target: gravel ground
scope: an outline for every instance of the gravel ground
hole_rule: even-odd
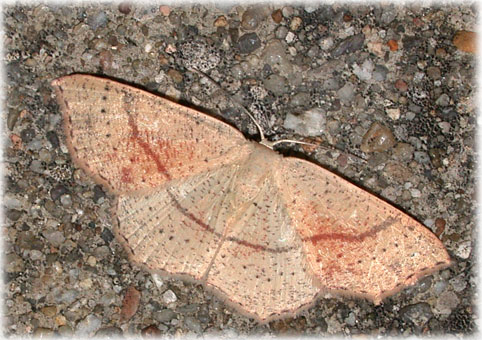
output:
[[[452,6],[426,7],[415,5],[332,5],[244,7],[240,6],[146,7],[125,4],[72,6],[61,7],[39,4],[3,8],[4,19],[7,96],[4,205],[5,221],[4,333],[8,335],[120,335],[146,334],[191,335],[207,334],[228,337],[243,335],[385,335],[472,334],[476,332],[474,306],[476,268],[473,249],[475,237],[475,154],[474,55],[453,44],[453,38],[458,30],[475,31],[476,6],[469,3]],[[410,213],[440,237],[454,261],[453,266],[425,278],[375,307],[365,300],[342,297],[324,298],[295,318],[260,325],[236,312],[198,285],[160,276],[153,276],[128,262],[126,253],[113,237],[109,210],[113,198],[72,164],[61,128],[61,116],[49,84],[52,79],[76,72],[103,75],[117,78],[189,104],[228,121],[248,137],[256,138],[256,128],[233,102],[239,102],[257,117],[270,139],[293,138],[334,146],[341,151],[285,145],[280,148],[281,153],[298,155],[329,168]],[[192,71],[194,67],[209,75],[219,86]],[[384,143],[365,143],[370,136]],[[369,159],[362,163],[351,154]]]

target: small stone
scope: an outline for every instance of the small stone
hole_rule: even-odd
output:
[[[408,90],[408,86],[406,82],[403,80],[402,79],[398,79],[395,83],[395,88],[401,92],[406,92]]]
[[[353,100],[353,99],[355,95],[355,87],[352,83],[348,82],[336,92],[340,100],[345,106],[349,106]]]
[[[76,334],[77,336],[86,337],[90,337],[94,335],[100,329],[101,325],[101,320],[94,315],[90,314],[85,318],[77,324],[76,331],[75,335]]]
[[[389,47],[391,51],[397,51],[398,49],[398,42],[396,40],[392,39],[388,41],[387,44]]]
[[[158,321],[158,322],[167,323],[169,322],[176,317],[177,314],[170,309],[163,309],[165,310],[161,310],[154,313],[154,319]]]
[[[73,202],[72,201],[71,195],[67,194],[60,196],[60,203],[61,203],[63,207],[67,208],[71,207]]]
[[[184,325],[190,330],[194,332],[199,334],[202,333],[203,328],[202,327],[201,323],[196,318],[189,316],[187,316],[184,320]]]
[[[24,264],[23,259],[14,253],[11,253],[5,256],[5,271],[8,273],[15,273],[22,272],[24,269]]]
[[[278,96],[279,96],[285,93],[287,85],[286,82],[286,78],[283,77],[277,74],[272,74],[267,78],[263,80],[263,84],[266,89],[267,90]]]
[[[389,117],[393,120],[398,120],[400,117],[400,109],[398,108],[388,108],[390,109],[386,109],[386,112]]]
[[[278,24],[279,23],[281,22],[283,17],[280,9],[278,9],[273,12],[272,12],[271,16],[274,22]]]
[[[352,53],[362,48],[365,38],[364,34],[362,33],[355,35],[347,38],[340,42],[332,51],[332,56],[335,57],[341,56],[343,54],[348,53]]]
[[[248,9],[243,13],[241,21],[241,26],[244,30],[248,31],[252,31],[256,29],[264,18],[264,11],[259,8],[255,6]]]
[[[178,71],[174,69],[169,69],[167,73],[167,74],[174,82],[178,84],[182,83],[183,79],[183,78],[182,74]]]
[[[97,29],[106,25],[107,23],[107,16],[105,12],[101,10],[100,11],[92,16],[88,16],[87,23],[93,31],[97,30]]]
[[[455,251],[455,255],[463,259],[468,259],[472,251],[472,246],[471,241],[466,241],[459,244],[459,245]]]
[[[323,109],[319,108],[314,108],[304,112],[300,115],[296,116],[290,113],[287,114],[284,124],[284,128],[294,130],[298,134],[304,136],[318,136],[322,134],[325,128],[326,120],[326,113]]]
[[[111,326],[112,327],[107,327],[99,329],[96,333],[96,337],[117,339],[122,337],[123,332],[122,329],[117,327]]]
[[[58,248],[59,247],[64,243],[65,239],[65,238],[62,232],[57,230],[53,231],[44,231],[42,234],[48,242],[50,242],[52,245],[53,246]]]
[[[114,236],[110,229],[109,229],[105,227],[104,228],[101,234],[101,238],[103,239],[105,243],[109,244],[114,238]]]
[[[450,98],[447,94],[443,93],[445,94],[440,95],[435,102],[436,105],[444,107],[449,105],[450,103]]]
[[[133,285],[127,288],[122,304],[121,315],[121,320],[124,322],[129,320],[137,311],[140,302],[141,294]]]
[[[417,163],[422,164],[429,164],[430,162],[430,157],[427,152],[421,151],[415,151],[414,154],[414,159]]]
[[[385,81],[388,73],[388,69],[385,66],[381,65],[376,65],[374,70],[373,73],[373,80],[375,80],[377,82],[381,82]]]
[[[437,294],[437,296],[444,292],[447,288],[448,285],[446,281],[442,280],[443,281],[438,281],[434,284],[434,288],[433,289],[436,296]]]
[[[400,315],[404,320],[409,321],[419,328],[423,327],[433,316],[433,314],[429,304],[424,302],[420,302],[415,304],[404,307],[399,311]]]
[[[373,63],[370,59],[366,59],[363,63],[361,67],[357,64],[353,64],[353,72],[360,80],[364,81],[368,81],[372,78],[372,74],[374,69],[374,65]]]
[[[46,306],[41,308],[41,312],[46,316],[48,317],[52,317],[56,315],[57,313],[57,307],[55,306]]]
[[[446,221],[442,218],[436,218],[435,223],[435,232],[434,232],[437,237],[441,237],[439,236],[444,232],[446,224]]]
[[[118,9],[121,13],[126,15],[130,13],[131,11],[131,4],[128,2],[122,2],[118,5]]]
[[[293,31],[297,31],[300,27],[302,23],[302,19],[300,17],[294,16],[296,17],[293,17],[290,23],[290,29]]]
[[[452,286],[455,292],[460,292],[464,290],[467,286],[467,279],[466,279],[464,274],[460,274],[450,280],[449,282]]]
[[[477,50],[477,33],[474,32],[461,30],[461,31],[456,32],[452,42],[456,47],[459,50],[470,53],[474,54]]]
[[[161,335],[161,331],[155,325],[151,325],[146,327],[141,330],[141,335],[144,336],[154,336],[156,337]]]
[[[441,314],[449,315],[458,305],[460,303],[460,299],[458,297],[454,292],[450,291],[445,291],[447,292],[442,293],[437,300],[435,307]]]
[[[433,66],[427,68],[427,75],[433,80],[439,80],[441,77],[441,72],[440,68]]]
[[[214,27],[226,27],[228,25],[226,17],[223,15],[221,16],[219,16],[214,22]]]
[[[171,11],[170,7],[166,5],[163,5],[159,7],[159,10],[162,15],[166,17],[168,17],[170,15]]]
[[[49,338],[53,337],[54,333],[55,332],[51,329],[42,327],[37,327],[33,333],[33,336],[36,338]]]
[[[309,104],[310,98],[310,94],[307,92],[299,92],[293,96],[290,102],[290,105],[294,107],[304,107]]]
[[[164,303],[167,304],[173,303],[177,301],[177,297],[175,293],[172,290],[168,290],[162,295]]]
[[[97,261],[95,257],[93,256],[89,256],[87,260],[87,264],[92,267],[95,267],[97,263]]]
[[[389,128],[375,121],[370,128],[363,137],[362,142],[360,148],[364,153],[381,152],[386,151],[392,148],[395,144],[395,139],[392,133]]]
[[[248,54],[254,51],[260,47],[261,47],[261,42],[257,34],[253,32],[254,33],[248,33],[243,35],[239,38],[238,43],[239,52],[242,54]]]

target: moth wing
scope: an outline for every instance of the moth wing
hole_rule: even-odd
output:
[[[129,192],[156,187],[167,181],[207,171],[232,162],[250,152],[251,146],[237,130],[218,120],[202,113],[141,90],[106,79],[85,75],[72,75],[57,79],[52,82],[58,102],[63,113],[64,128],[68,146],[71,154],[78,165],[115,193]]]
[[[440,240],[425,227],[403,212],[373,195],[361,189],[333,173],[309,162],[293,158],[286,158],[277,174],[281,194],[288,207],[288,213],[302,241],[305,254],[312,272],[323,287],[357,296],[362,296],[370,299],[377,304],[386,296],[390,295],[415,282],[422,276],[449,265],[450,258]]]

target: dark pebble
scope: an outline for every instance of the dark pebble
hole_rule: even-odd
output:
[[[20,114],[20,110],[16,109],[9,109],[8,112],[7,122],[7,126],[10,131],[14,128]]]
[[[405,36],[402,40],[404,48],[404,49],[408,50],[419,47],[421,45],[422,41],[419,37],[413,36]]]
[[[96,336],[102,337],[115,336],[122,336],[123,334],[123,330],[117,327],[105,327],[107,328],[103,328],[99,329],[96,333]]]
[[[126,15],[130,13],[131,11],[131,4],[127,2],[121,2],[118,7],[118,9],[122,14],[126,14]]]
[[[412,323],[417,327],[421,327],[425,325],[433,316],[430,305],[424,302],[411,305],[402,308],[399,313],[403,320],[408,321]]]
[[[54,131],[48,131],[47,134],[47,140],[49,141],[53,148],[58,148],[60,145],[59,139],[57,133]]]
[[[114,236],[110,230],[111,229],[105,228],[104,228],[101,234],[101,238],[108,244],[114,239]]]
[[[27,143],[31,141],[36,135],[35,130],[32,128],[27,128],[23,130],[22,130],[20,135],[23,143]]]
[[[63,195],[69,192],[67,188],[63,185],[60,184],[51,189],[50,194],[51,197],[54,201],[58,199]]]
[[[332,55],[333,57],[337,57],[345,53],[352,53],[362,48],[365,38],[364,34],[362,33],[361,33],[356,35],[349,37],[345,39],[336,46],[332,51]]]
[[[94,192],[94,202],[98,203],[98,201],[102,198],[106,196],[106,195],[103,189],[100,185],[96,185],[93,190]]]
[[[254,51],[260,47],[261,43],[259,38],[256,33],[247,33],[240,37],[238,41],[238,45],[239,51],[242,54],[248,54]]]
[[[22,213],[22,211],[14,209],[9,209],[6,214],[7,218],[11,220],[12,221],[16,221],[21,217]]]

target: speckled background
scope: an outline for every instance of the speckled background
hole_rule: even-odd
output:
[[[230,337],[246,334],[401,335],[440,334],[470,334],[476,331],[474,319],[475,262],[474,258],[475,202],[474,169],[475,124],[474,89],[475,55],[458,50],[451,41],[458,30],[474,31],[477,12],[474,3],[434,7],[390,5],[317,5],[301,6],[267,5],[257,8],[227,5],[217,6],[168,7],[119,4],[66,7],[38,4],[3,8],[6,96],[5,191],[3,201],[5,214],[4,245],[4,333],[48,335],[185,334],[206,334]],[[151,275],[130,264],[121,246],[113,239],[109,209],[113,198],[72,165],[61,129],[61,117],[49,84],[52,79],[75,72],[110,76],[168,96],[225,119],[253,139],[257,136],[253,124],[232,102],[239,102],[257,117],[270,139],[293,138],[334,146],[341,151],[284,144],[279,150],[286,154],[297,154],[327,167],[410,213],[439,236],[454,260],[454,266],[427,277],[376,307],[364,300],[337,297],[322,299],[296,318],[259,325],[229,308],[199,285]],[[377,150],[362,143],[372,125],[377,122],[383,126],[381,136],[387,141]],[[122,302],[128,289],[140,292],[140,301]],[[138,309],[128,321],[120,321],[121,310],[128,308]],[[210,76],[224,92],[210,81],[187,69],[198,68]],[[367,162],[358,161],[352,154],[367,158]]]

